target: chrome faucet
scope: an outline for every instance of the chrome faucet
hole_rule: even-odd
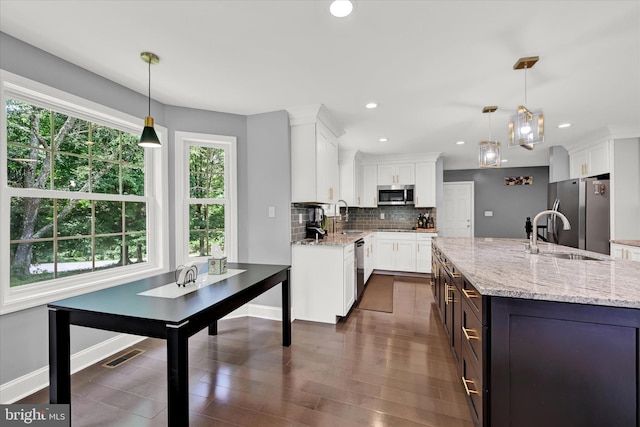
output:
[[[340,202],[343,202],[345,206],[345,221],[348,222],[349,216],[348,210],[349,208],[347,202],[344,200],[341,199],[337,201],[336,205],[337,213],[341,216],[339,213],[339,206],[338,206]]]
[[[568,231],[571,227],[569,221],[563,214],[558,211],[554,210],[545,210],[540,212],[534,217],[532,225],[534,231],[531,233],[529,246],[527,251],[533,254],[539,254],[539,249],[537,245],[537,223],[540,218],[545,215],[555,215],[561,218],[563,222],[563,229]]]
[[[347,202],[341,199],[336,202],[335,206],[336,212],[333,218],[333,231],[335,235],[336,229],[336,216],[341,216],[339,208],[339,203],[342,202],[344,203],[346,209],[345,210],[345,221],[349,222],[348,221],[349,216],[348,211],[348,207],[349,209]]]

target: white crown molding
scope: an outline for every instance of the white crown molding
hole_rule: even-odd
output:
[[[287,108],[290,121],[290,126],[297,126],[307,124],[314,124],[318,121],[322,122],[334,134],[336,138],[338,138],[345,134],[345,131],[334,117],[324,105],[320,104],[311,105]]]

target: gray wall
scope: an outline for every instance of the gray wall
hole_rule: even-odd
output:
[[[162,105],[153,101],[152,111],[157,124],[168,128],[170,157],[175,151],[173,136],[175,131],[186,131],[235,136],[238,143],[238,223],[239,227],[238,256],[243,261],[290,263],[289,218],[290,185],[288,117],[284,111],[250,117]],[[5,34],[0,32],[0,68],[126,113],[143,118],[147,110],[147,97],[87,71]],[[0,385],[48,365],[47,311],[45,305],[0,316]],[[87,328],[71,327],[71,349],[74,353],[97,344],[117,334]],[[252,215],[253,208],[257,213],[267,201],[259,198],[255,203],[252,199],[256,195],[269,196],[276,208],[276,220],[264,225],[266,215]],[[173,209],[169,209],[170,222],[171,267],[175,266],[174,252],[175,240],[175,221]],[[175,203],[175,169],[169,161],[169,207]],[[268,232],[269,239],[261,243],[255,233]],[[248,128],[255,140],[248,141]],[[267,296],[261,304],[268,304],[270,300]],[[255,227],[251,221],[259,221]]]
[[[549,178],[548,167],[539,167],[483,169],[461,170],[444,170],[444,182],[469,181],[474,181],[474,192],[475,208],[474,221],[475,237],[526,238],[525,223],[527,215],[532,218],[539,212],[546,209]],[[533,176],[533,185],[506,186],[503,179],[508,176]],[[493,211],[493,217],[484,216],[484,211]]]
[[[239,260],[257,263],[268,263],[290,265],[291,259],[289,209],[291,197],[290,135],[289,116],[285,110],[271,113],[254,115],[247,117],[247,133],[248,139],[245,174],[249,185],[243,195],[248,200],[247,209],[242,213],[247,216],[246,239],[246,255]],[[252,303],[281,307],[281,288],[277,286],[254,300]],[[275,208],[275,217],[268,217],[268,210],[270,206]]]

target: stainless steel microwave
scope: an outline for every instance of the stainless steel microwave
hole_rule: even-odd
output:
[[[378,205],[414,205],[414,185],[386,185],[384,186],[378,186]]]

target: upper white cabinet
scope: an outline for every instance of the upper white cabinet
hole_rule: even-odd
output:
[[[570,176],[572,179],[576,178],[587,177],[609,173],[610,171],[609,141],[605,141],[600,143],[586,147],[578,149],[569,153],[570,163]]]
[[[323,105],[312,106],[289,109],[291,134],[292,202],[312,202],[334,204],[340,199],[339,186],[338,139],[344,132]]]
[[[415,184],[415,163],[401,163],[399,164],[378,164],[378,176],[377,185],[411,185]]]
[[[415,207],[436,207],[436,162],[422,162],[415,164],[415,182],[414,195]]]
[[[361,165],[362,171],[361,175],[362,177],[361,186],[360,207],[377,207],[377,175],[378,173],[376,164]]]
[[[346,201],[349,206],[360,207],[362,202],[361,192],[362,182],[362,170],[360,162],[360,153],[357,151],[340,151],[339,156],[339,192],[340,198]]]

